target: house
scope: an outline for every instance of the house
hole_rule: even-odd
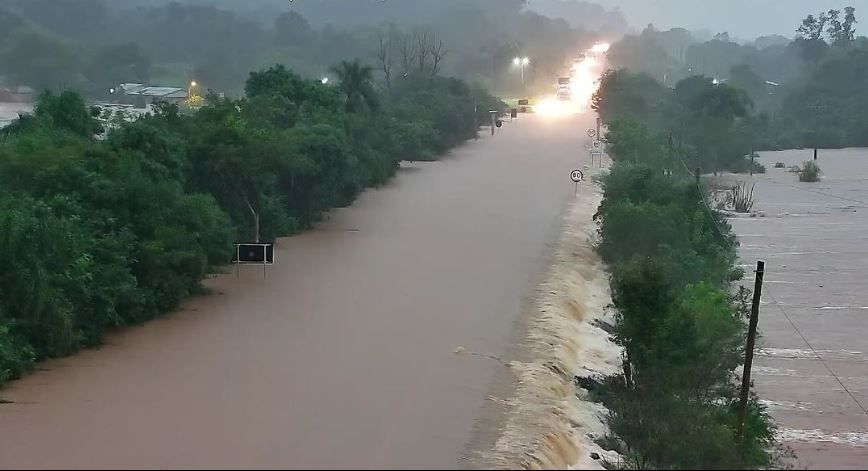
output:
[[[125,103],[133,104],[141,108],[159,101],[173,103],[179,103],[183,102],[187,99],[188,95],[185,89],[177,87],[170,87],[148,86],[137,83],[124,83],[112,90],[112,94],[119,95],[119,101]]]

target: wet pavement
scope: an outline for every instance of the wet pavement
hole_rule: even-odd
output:
[[[764,217],[734,218],[730,220],[741,241],[740,254],[751,287],[756,260],[766,260],[766,267],[759,326],[762,337],[753,376],[758,392],[780,427],[779,436],[798,456],[798,467],[864,469],[868,460],[868,348],[868,148],[820,151],[818,163],[823,171],[822,181],[814,183],[800,183],[795,173],[773,168],[776,161],[791,167],[811,158],[811,150],[763,153],[759,161],[767,167],[767,174],[756,176],[755,210],[764,213]]]
[[[587,159],[584,148],[589,117],[552,120],[537,116],[523,116],[491,137],[484,130],[478,142],[471,142],[439,162],[406,165],[387,186],[365,192],[351,208],[337,210],[314,230],[278,242],[274,268],[243,267],[239,278],[232,272],[207,281],[216,294],[188,301],[179,312],[110,336],[103,348],[43,364],[39,371],[0,391],[0,397],[15,403],[0,405],[0,468],[240,468],[381,468],[452,468],[471,464],[461,459],[483,445],[499,424],[484,417],[486,396],[506,366],[491,357],[508,357],[518,337],[527,298],[544,269],[550,244],[558,239],[562,211],[575,196],[569,172]],[[489,356],[455,354],[460,348]]]

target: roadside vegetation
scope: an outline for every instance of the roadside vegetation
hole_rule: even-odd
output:
[[[609,53],[610,63],[615,70],[627,69],[634,75],[631,80],[645,89],[631,98],[638,99],[634,112],[658,116],[674,116],[660,99],[660,91],[675,87],[678,82],[688,77],[705,76],[721,84],[741,88],[753,102],[753,113],[733,136],[747,155],[751,143],[756,150],[792,149],[817,146],[821,148],[868,147],[868,89],[864,85],[868,79],[868,37],[858,35],[858,9],[843,4],[841,8],[807,14],[800,24],[793,25],[794,37],[764,36],[747,43],[730,37],[725,31],[708,38],[681,28],[660,31],[650,25],[638,35],[628,36],[613,45]],[[654,125],[677,136],[682,132],[676,122],[655,120]]]
[[[605,195],[598,212],[600,253],[612,273],[610,284],[616,316],[612,337],[624,350],[622,373],[601,379],[591,390],[609,411],[608,424],[611,435],[600,440],[602,446],[618,451],[624,461],[610,465],[630,469],[723,469],[764,468],[781,465],[771,419],[752,391],[742,440],[737,436],[739,389],[749,311],[749,292],[735,285],[745,274],[737,265],[737,240],[724,216],[708,204],[706,190],[694,177],[696,167],[706,172],[749,170],[751,149],[749,129],[754,103],[743,89],[701,76],[687,77],[669,88],[643,75],[620,69],[605,74],[593,105],[608,126],[608,150],[615,163],[602,181]],[[733,190],[735,211],[751,211],[753,189],[742,185]]]
[[[200,280],[230,259],[233,241],[268,240],[308,228],[332,208],[349,205],[364,188],[382,184],[394,175],[401,160],[429,160],[476,135],[473,101],[485,112],[504,107],[498,100],[458,79],[413,74],[388,91],[378,91],[372,84],[372,70],[358,62],[343,62],[333,68],[338,80],[336,87],[305,79],[280,65],[249,74],[245,98],[231,99],[210,95],[205,106],[192,113],[181,113],[176,105],[163,105],[139,120],[123,123],[100,139],[101,125],[79,95],[71,91],[42,94],[33,114],[24,116],[0,132],[0,308],[0,383],[18,377],[40,360],[66,355],[83,347],[97,345],[106,330],[146,320],[176,307],[184,298],[201,291]]]

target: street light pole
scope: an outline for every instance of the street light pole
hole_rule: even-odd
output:
[[[192,99],[192,89],[197,86],[197,82],[195,81],[191,81],[188,88],[188,101]]]
[[[519,66],[521,70],[521,74],[522,86],[523,90],[525,87],[525,68],[530,62],[530,58],[526,57],[516,57],[513,61],[514,65]]]

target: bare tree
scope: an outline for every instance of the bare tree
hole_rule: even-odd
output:
[[[424,74],[428,67],[428,59],[431,52],[431,44],[434,40],[434,36],[430,29],[426,28],[420,28],[413,31],[414,47],[417,68],[420,74]]]
[[[442,65],[442,62],[445,56],[447,51],[444,49],[444,45],[442,39],[437,40],[432,40],[429,50],[431,54],[433,62],[431,69],[431,76],[434,77],[439,71]]]
[[[393,66],[395,51],[400,41],[398,34],[394,26],[390,26],[388,30],[380,30],[379,35],[379,47],[377,57],[380,63],[381,69],[383,71],[386,83],[388,89],[391,89],[391,77]]]
[[[398,42],[401,55],[401,70],[404,77],[408,76],[412,70],[416,61],[415,42],[413,39],[406,35],[401,35]]]

